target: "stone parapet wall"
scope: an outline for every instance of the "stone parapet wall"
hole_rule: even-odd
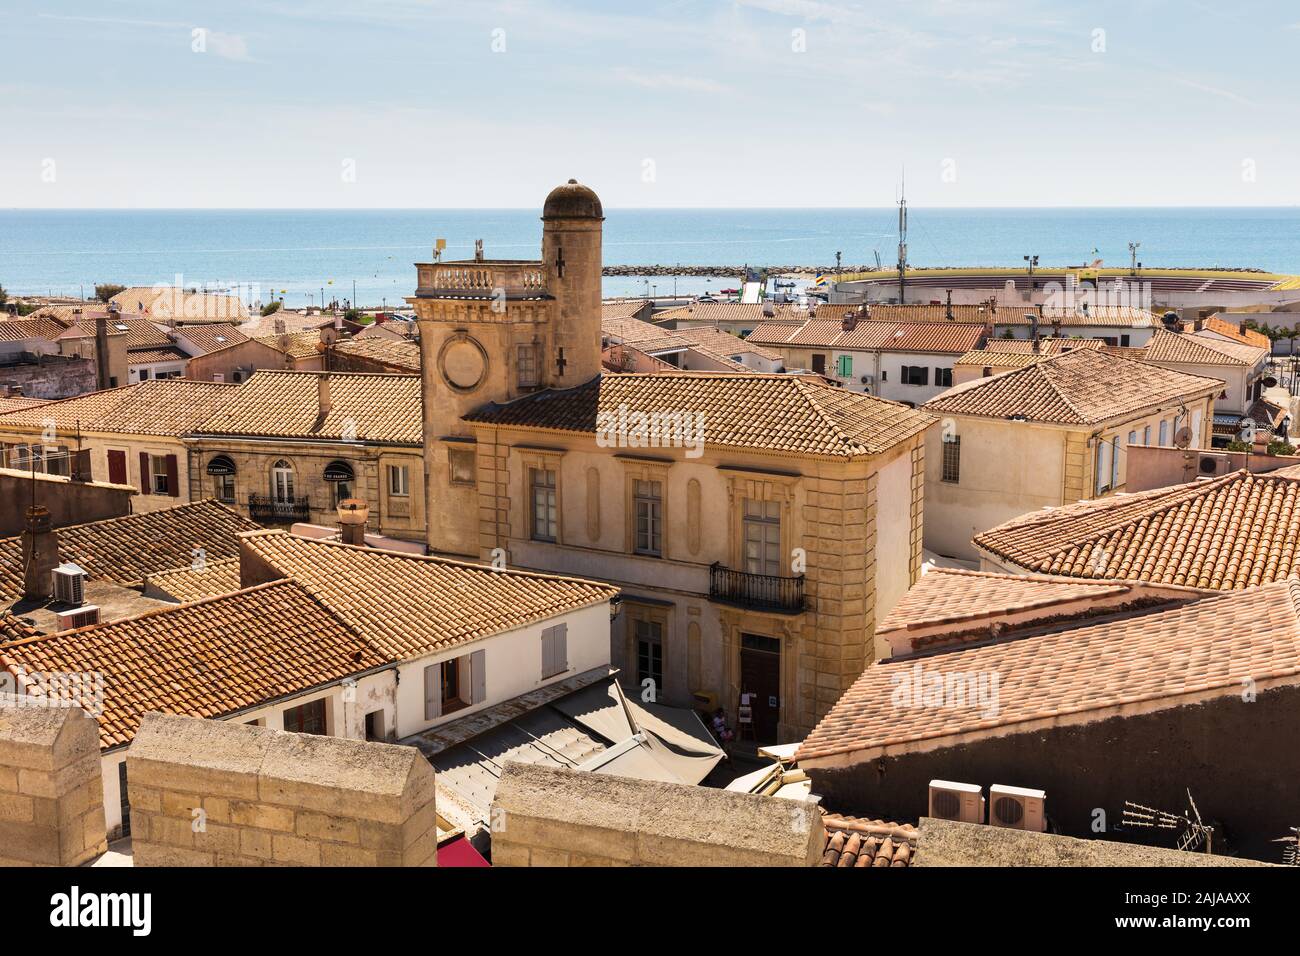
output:
[[[272,730],[250,725],[148,713],[126,757],[135,866],[436,866],[437,834],[433,768],[415,748]]]
[[[510,762],[500,777],[492,809],[492,862],[494,866],[712,866],[813,866],[821,859],[825,833],[817,806],[807,802]]]
[[[31,699],[5,694],[0,695],[0,866],[77,866],[106,851],[106,839],[98,723],[79,708],[35,706]]]

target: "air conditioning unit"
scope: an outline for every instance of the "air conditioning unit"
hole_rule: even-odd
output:
[[[93,604],[56,613],[58,631],[69,630],[98,624],[100,620],[99,608]]]
[[[1045,803],[1046,791],[1002,785],[992,785],[989,792],[989,825],[1035,832],[1044,832],[1046,828]]]
[[[87,575],[79,566],[69,562],[61,565],[54,569],[52,573],[52,589],[54,601],[74,606],[78,606],[84,603],[84,586]]]
[[[1217,477],[1228,474],[1232,469],[1230,456],[1226,454],[1201,453],[1197,457],[1197,471],[1198,477]]]
[[[873,374],[868,373],[861,376],[861,384],[869,386],[875,384],[875,378]]]
[[[976,785],[939,780],[931,780],[929,784],[929,808],[928,815],[933,818],[967,823],[980,824],[984,822],[985,801],[980,787]]]

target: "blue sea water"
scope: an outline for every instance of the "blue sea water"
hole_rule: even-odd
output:
[[[435,237],[448,240],[447,258],[471,257],[475,239],[483,238],[489,258],[537,258],[542,227],[536,210],[457,210],[0,210],[0,284],[14,294],[90,294],[96,281],[135,285],[172,284],[179,275],[186,286],[228,289],[266,301],[283,290],[288,304],[297,308],[325,297],[355,299],[364,305],[397,304],[414,289],[414,261],[428,261]],[[930,266],[1013,266],[1034,253],[1042,266],[1076,264],[1098,258],[1113,266],[1128,264],[1128,241],[1140,241],[1139,259],[1147,266],[1247,267],[1300,274],[1300,208],[1169,208],[947,209],[918,207],[910,209],[910,262]],[[896,260],[896,209],[607,210],[604,250],[606,264],[830,265],[840,250],[846,266],[874,262],[876,252],[886,264]],[[723,280],[658,278],[651,281],[658,295],[718,290]],[[643,279],[606,277],[606,295],[644,294],[651,289]]]

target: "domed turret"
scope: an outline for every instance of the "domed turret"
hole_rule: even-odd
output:
[[[578,183],[576,179],[569,179],[568,182],[553,189],[546,198],[543,209],[542,220],[561,219],[587,219],[604,220],[601,202],[595,192],[588,187]]]

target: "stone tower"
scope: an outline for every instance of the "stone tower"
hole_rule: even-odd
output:
[[[591,189],[572,180],[552,190],[544,203],[542,253],[548,293],[553,297],[552,387],[566,388],[586,382],[600,372],[602,248],[603,211],[600,200]]]
[[[477,492],[472,483],[473,434],[460,417],[489,402],[506,402],[542,388],[564,389],[579,386],[601,373],[601,332],[602,206],[592,189],[572,180],[550,192],[543,207],[542,260],[490,260],[477,251],[474,259],[417,263],[418,284],[414,296],[407,299],[415,311],[420,332],[423,404],[424,480],[429,545],[435,552],[478,558]]]

